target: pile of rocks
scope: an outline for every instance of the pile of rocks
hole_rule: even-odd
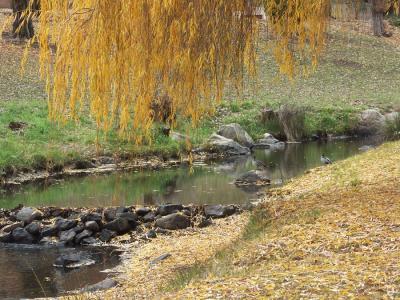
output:
[[[155,207],[113,207],[93,209],[80,208],[80,209],[48,207],[39,209],[28,207],[21,207],[11,210],[0,210],[0,243],[34,244],[64,246],[85,245],[91,245],[110,242],[113,238],[130,232],[145,233],[145,237],[154,239],[159,231],[184,229],[190,227],[202,227],[210,225],[213,218],[223,218],[241,212],[240,207],[233,205],[212,205],[198,206],[194,205],[186,206],[178,204],[168,204]]]
[[[223,156],[227,156],[250,155],[252,148],[258,148],[280,150],[285,148],[285,143],[279,141],[270,134],[266,133],[263,138],[255,142],[249,134],[238,124],[232,123],[233,124],[222,125],[217,132],[212,134],[208,140],[199,148],[194,151],[198,152],[215,153]]]

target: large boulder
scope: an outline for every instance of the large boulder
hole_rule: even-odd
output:
[[[204,213],[207,218],[223,218],[234,214],[237,210],[235,206],[231,205],[205,205],[204,208]]]
[[[211,136],[206,143],[202,146],[200,150],[203,151],[220,154],[227,156],[247,155],[250,154],[250,149],[241,145],[233,140],[214,133]]]
[[[257,186],[263,186],[270,185],[271,182],[269,178],[267,178],[263,172],[258,170],[253,170],[248,172],[247,172],[235,180],[235,185],[240,186],[250,186],[248,185]]]
[[[16,219],[19,221],[21,221],[27,224],[32,222],[32,221],[41,219],[43,217],[43,213],[40,211],[34,208],[28,207],[23,207],[16,215]]]
[[[254,141],[250,135],[238,124],[234,123],[231,124],[223,125],[219,128],[217,134],[224,137],[235,141],[241,145],[242,145],[249,148],[253,147]]]
[[[180,229],[184,229],[190,226],[190,220],[187,216],[180,213],[175,213],[160,218],[156,220],[156,226],[163,229],[175,230]]]
[[[385,117],[376,109],[367,109],[361,113],[357,127],[357,133],[364,136],[381,134],[384,131],[385,127]]]
[[[110,208],[106,208],[103,212],[104,219],[108,222],[115,220],[119,214],[123,213],[128,212],[128,209],[125,207],[108,207]]]

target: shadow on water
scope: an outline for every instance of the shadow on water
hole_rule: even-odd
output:
[[[201,204],[237,204],[244,203],[256,197],[254,191],[248,191],[238,188],[233,184],[234,180],[247,171],[255,169],[260,162],[265,166],[265,171],[275,186],[283,183],[287,180],[303,173],[307,170],[321,165],[320,157],[323,152],[334,161],[341,160],[361,152],[359,148],[364,145],[371,145],[374,141],[362,140],[339,140],[328,142],[317,142],[301,144],[289,144],[282,150],[257,150],[252,156],[242,157],[206,166],[196,166],[191,170],[187,168],[182,168],[132,173],[120,173],[104,176],[92,176],[84,178],[74,178],[49,187],[33,185],[24,188],[22,192],[10,195],[0,195],[0,208],[12,208],[20,204],[31,206],[69,206],[74,207],[87,206],[152,205],[164,203]]]

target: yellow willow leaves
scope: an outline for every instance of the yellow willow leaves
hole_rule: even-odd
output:
[[[107,130],[117,125],[121,133],[136,137],[136,143],[149,136],[155,113],[152,109],[152,103],[157,96],[167,94],[171,100],[172,111],[192,118],[195,124],[204,114],[212,112],[215,104],[221,99],[225,83],[230,80],[240,87],[244,73],[254,74],[256,62],[256,44],[270,42],[268,38],[259,39],[259,27],[266,26],[272,29],[275,56],[282,73],[292,76],[301,64],[310,62],[314,65],[323,45],[329,6],[329,0],[277,0],[271,1],[253,0],[128,0],[120,1],[90,0],[68,1],[41,0],[41,9],[37,34],[35,38],[40,44],[41,75],[46,78],[49,97],[50,118],[57,120],[75,118],[88,106],[99,128]],[[251,15],[260,6],[266,10],[267,22],[260,22]]]

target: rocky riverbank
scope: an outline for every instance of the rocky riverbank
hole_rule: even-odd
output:
[[[160,234],[167,234],[171,231],[193,227],[206,227],[213,223],[213,219],[223,218],[243,212],[243,208],[236,205],[205,205],[201,206],[195,205],[184,206],[179,204],[167,204],[156,207],[113,207],[89,209],[85,208],[67,208],[47,207],[38,209],[29,207],[18,207],[12,210],[0,210],[0,242],[5,243],[28,244],[37,244],[45,246],[52,246],[63,247],[83,245],[98,245],[123,242],[130,243],[139,240],[148,240],[156,238]]]

